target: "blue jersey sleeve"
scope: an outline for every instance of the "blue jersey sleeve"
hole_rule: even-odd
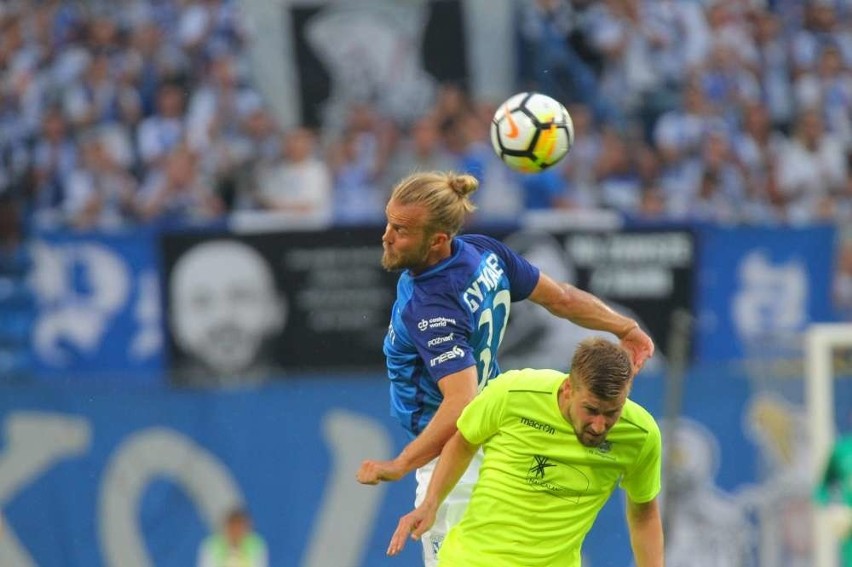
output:
[[[505,265],[505,272],[510,284],[511,301],[515,302],[526,299],[533,291],[539,280],[540,270],[503,243],[491,237],[480,235],[470,234],[459,237],[466,242],[480,249],[494,251]]]
[[[469,312],[459,303],[458,297],[449,292],[440,294],[428,293],[417,290],[407,306],[401,318],[429,376],[436,382],[445,376],[463,370],[476,364],[473,349],[469,341],[472,326]]]

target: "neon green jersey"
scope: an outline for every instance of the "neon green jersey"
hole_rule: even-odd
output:
[[[571,425],[560,413],[557,400],[558,390],[566,375],[557,371],[528,369],[508,372],[492,382],[464,411],[458,421],[458,429],[468,442],[484,446],[484,461],[468,507],[460,523],[451,529],[439,552],[440,567],[553,567],[579,567],[581,544],[599,512],[619,482],[633,501],[641,503],[652,500],[659,492],[661,484],[661,436],[657,424],[648,412],[630,400],[626,402],[622,414],[599,448],[584,447],[578,440]]]

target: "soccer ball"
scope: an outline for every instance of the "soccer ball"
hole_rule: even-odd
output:
[[[539,172],[559,162],[568,152],[574,142],[574,133],[572,119],[564,106],[551,97],[539,93],[526,92],[513,95],[500,106],[493,117],[490,129],[490,135],[493,148],[502,161],[515,170],[526,173]]]

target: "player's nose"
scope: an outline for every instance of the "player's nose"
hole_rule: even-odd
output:
[[[591,420],[589,427],[590,431],[595,435],[600,435],[606,432],[607,428],[607,424],[605,416],[597,416]]]

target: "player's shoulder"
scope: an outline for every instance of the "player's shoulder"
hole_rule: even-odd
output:
[[[498,250],[505,247],[505,244],[493,237],[481,234],[476,234],[470,233],[457,236],[457,239],[466,244],[478,250]]]
[[[489,253],[495,253],[500,258],[505,261],[518,256],[510,247],[501,241],[493,237],[480,234],[466,234],[456,237],[468,251],[473,252],[475,255],[480,257]]]
[[[639,429],[652,436],[659,437],[660,433],[659,427],[654,417],[649,411],[639,404],[631,399],[627,399],[623,408],[619,421],[624,425]]]
[[[537,393],[551,393],[554,387],[562,382],[567,377],[565,373],[555,370],[526,368],[522,369],[506,371],[488,382],[488,388],[494,387],[509,393],[522,393],[526,392]]]

